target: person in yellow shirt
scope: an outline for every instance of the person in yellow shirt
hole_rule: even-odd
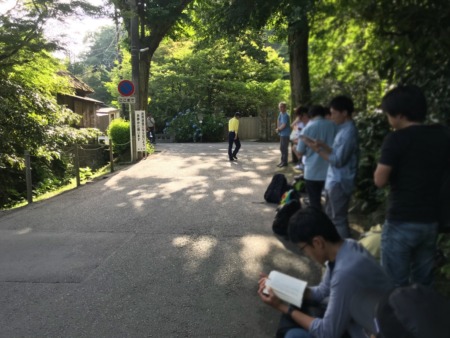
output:
[[[229,124],[228,131],[229,129],[228,138],[229,144],[228,151],[229,161],[233,161],[237,160],[237,154],[241,146],[240,141],[238,136],[239,122],[241,115],[239,112],[236,112],[234,117],[229,120]],[[235,148],[233,152],[233,149],[233,143],[235,144]]]

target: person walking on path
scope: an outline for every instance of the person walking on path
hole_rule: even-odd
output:
[[[426,97],[418,86],[402,86],[391,90],[383,97],[381,106],[394,130],[384,140],[379,161],[374,174],[374,184],[380,188],[390,184],[390,190],[386,218],[382,231],[381,248],[381,257],[382,265],[393,280],[396,286],[405,286],[411,283],[430,285],[433,281],[434,259],[438,234],[438,214],[440,190],[444,174],[449,171],[450,151],[450,137],[448,128],[440,125],[423,125],[427,111]],[[416,158],[420,154],[421,160]]]
[[[352,115],[354,108],[353,102],[349,97],[341,95],[332,99],[330,103],[331,120],[337,125],[337,132],[332,147],[322,140],[311,140],[306,143],[307,145],[329,163],[325,185],[326,198],[325,211],[335,225],[341,237],[346,238],[350,237],[350,231],[348,219],[348,210],[351,197],[354,188],[357,171],[359,154],[358,133]]]
[[[281,162],[276,166],[281,167],[288,166],[288,153],[290,137],[291,130],[290,125],[290,118],[287,112],[287,104],[284,102],[279,102],[279,109],[280,111],[278,116],[276,132],[280,135],[280,142]]]
[[[301,158],[304,154],[305,159],[304,178],[306,191],[308,195],[310,205],[317,208],[322,209],[321,198],[323,189],[325,185],[325,181],[327,174],[329,163],[316,152],[309,148],[303,139],[308,138],[314,140],[321,140],[330,147],[332,146],[336,131],[336,125],[325,118],[325,108],[319,105],[314,105],[309,109],[308,114],[310,115],[311,119],[304,129],[301,132],[297,146],[297,152]]]
[[[146,120],[148,135],[149,139],[151,143],[156,144],[155,125],[156,127],[155,120],[150,112],[149,113]]]
[[[240,112],[236,112],[234,116],[234,117],[229,120],[228,135],[228,143],[229,141],[228,151],[229,161],[234,161],[238,159],[237,154],[241,148],[241,144],[239,138],[238,132],[239,128],[239,120],[241,116]],[[235,144],[235,148],[233,151],[233,142]]]

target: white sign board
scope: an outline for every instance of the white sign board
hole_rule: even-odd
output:
[[[146,126],[145,111],[141,110],[137,110],[136,112],[135,110],[135,122],[136,144],[136,151],[142,151],[142,152],[146,151]]]
[[[118,97],[118,103],[123,104],[129,103],[130,104],[134,104],[135,102],[135,97]]]

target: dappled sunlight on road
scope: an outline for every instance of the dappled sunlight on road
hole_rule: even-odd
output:
[[[246,195],[250,195],[253,194],[253,189],[246,187],[240,187],[238,188],[233,189],[230,191],[234,194]]]
[[[16,234],[21,235],[27,234],[31,232],[32,230],[33,229],[29,227],[25,227],[27,228],[24,228],[20,230],[16,231]]]
[[[174,238],[172,242],[173,246],[180,248],[185,248],[186,250],[184,256],[190,258],[188,261],[188,270],[195,270],[199,268],[203,260],[207,259],[210,255],[215,247],[217,246],[218,242],[217,238],[209,236],[203,236],[194,238],[187,236],[181,236]]]
[[[271,269],[276,269],[282,271],[296,271],[306,278],[312,274],[310,262],[306,256],[295,254],[286,248],[281,241],[272,235],[246,235],[241,238],[221,240],[213,236],[176,236],[171,242],[174,247],[184,249],[183,253],[185,270],[191,273],[195,274],[202,271],[204,264],[210,264],[210,260],[215,260],[214,256],[220,256],[222,263],[216,267],[216,271],[213,274],[214,283],[218,285],[226,285],[243,277],[254,280],[256,284],[261,272],[271,272],[264,270]]]
[[[240,241],[242,248],[240,251],[240,260],[245,263],[241,268],[243,273],[249,278],[254,278],[262,272],[269,273],[263,269],[265,269],[264,262],[267,257],[270,257],[277,269],[284,270],[296,269],[297,271],[300,267],[305,274],[310,274],[310,269],[307,264],[308,258],[294,254],[291,252],[286,250],[284,246],[275,236],[249,235],[243,237]]]

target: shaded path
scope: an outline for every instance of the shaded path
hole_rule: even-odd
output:
[[[278,315],[258,300],[256,289],[259,272],[279,269],[316,282],[320,270],[305,258],[293,254],[270,232],[275,206],[264,203],[263,194],[276,168],[279,159],[278,144],[243,142],[238,164],[227,161],[226,144],[158,144],[160,152],[104,179],[45,201],[15,211],[0,213],[0,337],[7,337],[164,337],[272,337],[278,320]]]

